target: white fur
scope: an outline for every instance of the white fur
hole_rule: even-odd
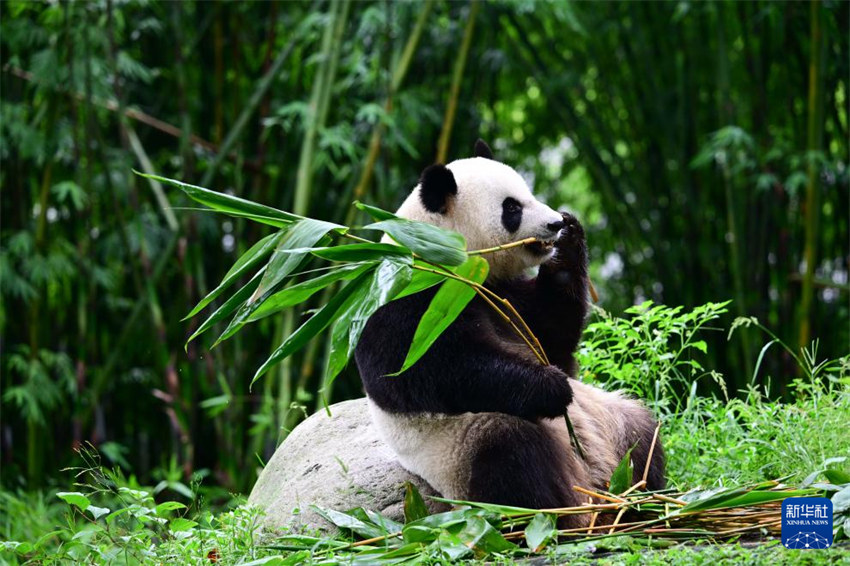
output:
[[[370,398],[369,405],[372,419],[380,435],[395,453],[404,468],[420,476],[445,497],[453,499],[466,499],[469,484],[472,449],[481,431],[487,429],[494,420],[506,417],[499,413],[464,413],[456,415],[433,413],[408,414],[387,412],[381,409]],[[640,402],[623,396],[620,392],[610,392],[570,379],[570,384],[574,393],[574,401],[568,408],[568,413],[580,443],[585,447],[586,461],[575,456],[564,418],[540,420],[571,462],[570,470],[575,485],[603,487],[619,462],[618,454],[631,445],[620,447],[618,439],[633,438],[629,426],[630,414],[646,411]]]
[[[489,248],[532,237],[547,240],[554,239],[558,232],[548,229],[547,225],[561,221],[561,215],[536,199],[522,177],[512,168],[502,163],[489,159],[475,157],[453,161],[446,166],[452,173],[458,186],[457,194],[449,199],[447,212],[443,214],[430,212],[423,206],[420,196],[421,185],[417,185],[396,213],[401,217],[425,222],[461,233],[466,239],[469,250]],[[537,255],[522,247],[504,250],[484,255],[490,264],[490,277],[494,279],[519,276],[525,269],[541,264],[552,255]],[[506,230],[502,223],[502,203],[508,196],[516,200],[523,206],[522,220],[518,230],[513,233]]]
[[[450,197],[445,215],[426,211],[420,197],[421,185],[417,185],[398,211],[398,216],[457,231],[466,238],[469,250],[489,248],[532,237],[550,241],[558,235],[546,225],[562,221],[561,215],[536,199],[522,177],[511,167],[486,158],[469,158],[455,161],[447,165],[458,186],[457,195]],[[392,413],[381,409],[370,399],[369,404],[372,419],[382,437],[397,455],[402,466],[423,478],[445,497],[463,499],[467,497],[471,474],[472,448],[496,419],[508,417],[499,413],[466,413],[455,415],[426,413],[410,414]],[[575,401],[567,408],[581,445],[591,447],[586,462],[575,455],[563,418],[541,419],[540,424],[545,426],[566,455],[574,484],[602,487],[618,463],[618,438],[627,438],[629,415],[646,410],[638,402],[570,379]],[[507,278],[520,276],[527,268],[541,264],[552,256],[535,254],[522,246],[482,256],[490,261],[490,278]],[[524,207],[519,230],[511,234],[502,224],[502,203],[508,196],[516,200]]]

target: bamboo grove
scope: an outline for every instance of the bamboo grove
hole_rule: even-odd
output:
[[[219,485],[242,491],[254,482],[253,469],[303,416],[321,406],[321,387],[332,401],[360,395],[359,381],[350,367],[330,386],[321,382],[330,343],[316,339],[248,389],[256,367],[335,291],[330,287],[312,297],[307,308],[262,319],[212,350],[206,337],[184,344],[201,320],[180,320],[221,281],[235,260],[272,231],[257,223],[201,211],[180,191],[132,172],[155,173],[342,226],[361,226],[370,220],[350,204],[357,200],[392,211],[431,162],[468,156],[477,136],[492,140],[500,158],[527,173],[541,199],[576,212],[587,226],[594,280],[605,308],[614,313],[644,299],[688,307],[729,299],[732,316],[754,316],[787,344],[807,345],[816,338],[821,354],[833,358],[846,354],[850,333],[848,266],[850,247],[848,144],[850,5],[845,2],[732,3],[398,2],[104,2],[5,2],[0,5],[0,78],[2,95],[0,269],[2,348],[2,448],[3,482],[36,484],[73,458],[71,448],[90,441],[111,461],[167,482],[205,468]],[[731,394],[770,376],[777,397],[796,376],[796,365],[778,348],[762,352],[754,331],[743,328],[730,340],[719,332],[711,338],[712,365],[726,376]]]

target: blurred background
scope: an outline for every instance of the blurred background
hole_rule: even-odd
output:
[[[183,347],[199,320],[181,320],[268,228],[199,210],[180,192],[137,177],[132,169],[160,174],[302,214],[348,224],[363,223],[350,206],[355,198],[390,210],[398,206],[427,164],[470,156],[475,138],[487,139],[499,159],[521,170],[543,201],[576,212],[587,229],[599,306],[615,314],[646,300],[692,308],[709,301],[733,300],[721,326],[728,329],[734,316],[755,316],[790,346],[818,343],[818,357],[838,358],[850,351],[850,192],[848,188],[848,76],[850,72],[850,2],[801,2],[414,2],[319,0],[312,2],[3,2],[0,6],[0,86],[2,93],[0,272],[2,348],[2,482],[6,487],[40,486],[76,459],[72,449],[90,441],[105,460],[147,481],[183,482],[197,472],[209,482],[240,493],[250,489],[259,468],[290,429],[320,405],[316,393],[326,346],[320,339],[249,389],[250,376],[299,319],[299,312],[259,322],[210,352],[208,337]],[[779,348],[762,350],[766,340],[753,329],[740,329],[729,341],[725,332],[709,332],[709,367],[723,374],[731,396],[744,387],[758,363],[779,399],[800,370]],[[363,395],[355,369],[349,368],[333,386],[331,402]]]

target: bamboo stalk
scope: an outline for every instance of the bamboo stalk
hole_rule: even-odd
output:
[[[807,178],[805,208],[805,241],[804,250],[805,270],[803,274],[799,310],[799,332],[798,345],[800,349],[808,347],[811,333],[811,313],[814,294],[814,282],[818,250],[820,210],[820,189],[818,179],[819,171],[813,154],[821,150],[823,134],[823,118],[824,94],[822,89],[825,44],[821,24],[822,9],[820,0],[813,0],[810,4],[810,32],[811,36],[810,49],[807,122],[807,149],[809,156],[807,167]]]
[[[392,110],[393,99],[407,74],[410,64],[423,32],[429,15],[436,0],[427,0],[418,16],[412,32],[407,42],[393,73],[389,92],[384,103],[384,109],[388,113]],[[358,182],[353,191],[353,200],[361,200],[365,194],[371,180],[380,150],[383,127],[383,123],[379,121],[373,128],[366,159]],[[353,223],[356,209],[350,208],[346,217],[345,226]]]
[[[462,42],[456,61],[453,73],[450,92],[437,149],[436,163],[444,163],[448,154],[448,147],[455,117],[460,88],[473,36],[476,18],[479,8],[479,0],[471,0],[466,25]]]
[[[603,494],[589,490],[580,486],[573,485],[573,490],[584,494],[593,497],[620,504],[626,502],[626,500],[622,498],[617,497],[613,495],[609,495]]]
[[[645,485],[647,481],[648,475],[651,465],[652,459],[656,445],[660,428],[660,423],[658,423],[655,429],[652,440],[647,460],[642,477],[641,483]],[[632,486],[632,490],[633,488],[636,486]]]
[[[296,183],[293,210],[296,214],[307,215],[309,207],[309,200],[312,186],[314,153],[317,146],[318,133],[325,125],[329,111],[331,95],[336,76],[336,71],[344,40],[344,31],[351,5],[350,0],[333,0],[330,7],[331,19],[326,26],[322,41],[321,61],[314,80],[309,106],[314,116],[309,121],[302,145],[296,177]],[[304,356],[297,386],[299,390],[304,388],[313,371],[313,364],[318,348],[318,344],[312,344]],[[293,328],[288,326],[283,336],[288,336]],[[283,364],[280,371],[287,371],[287,365]]]
[[[687,505],[687,502],[660,494],[654,494],[653,497],[663,502],[677,504],[675,505],[683,506]]]
[[[641,480],[633,485],[621,494],[620,493],[621,497],[624,497],[637,490],[645,486],[646,485],[646,481],[645,480]]]

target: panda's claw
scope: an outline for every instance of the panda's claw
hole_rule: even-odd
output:
[[[575,216],[566,212],[561,213],[565,225],[560,231],[555,242],[555,248],[559,251],[565,251],[586,248],[585,233],[581,224]]]

